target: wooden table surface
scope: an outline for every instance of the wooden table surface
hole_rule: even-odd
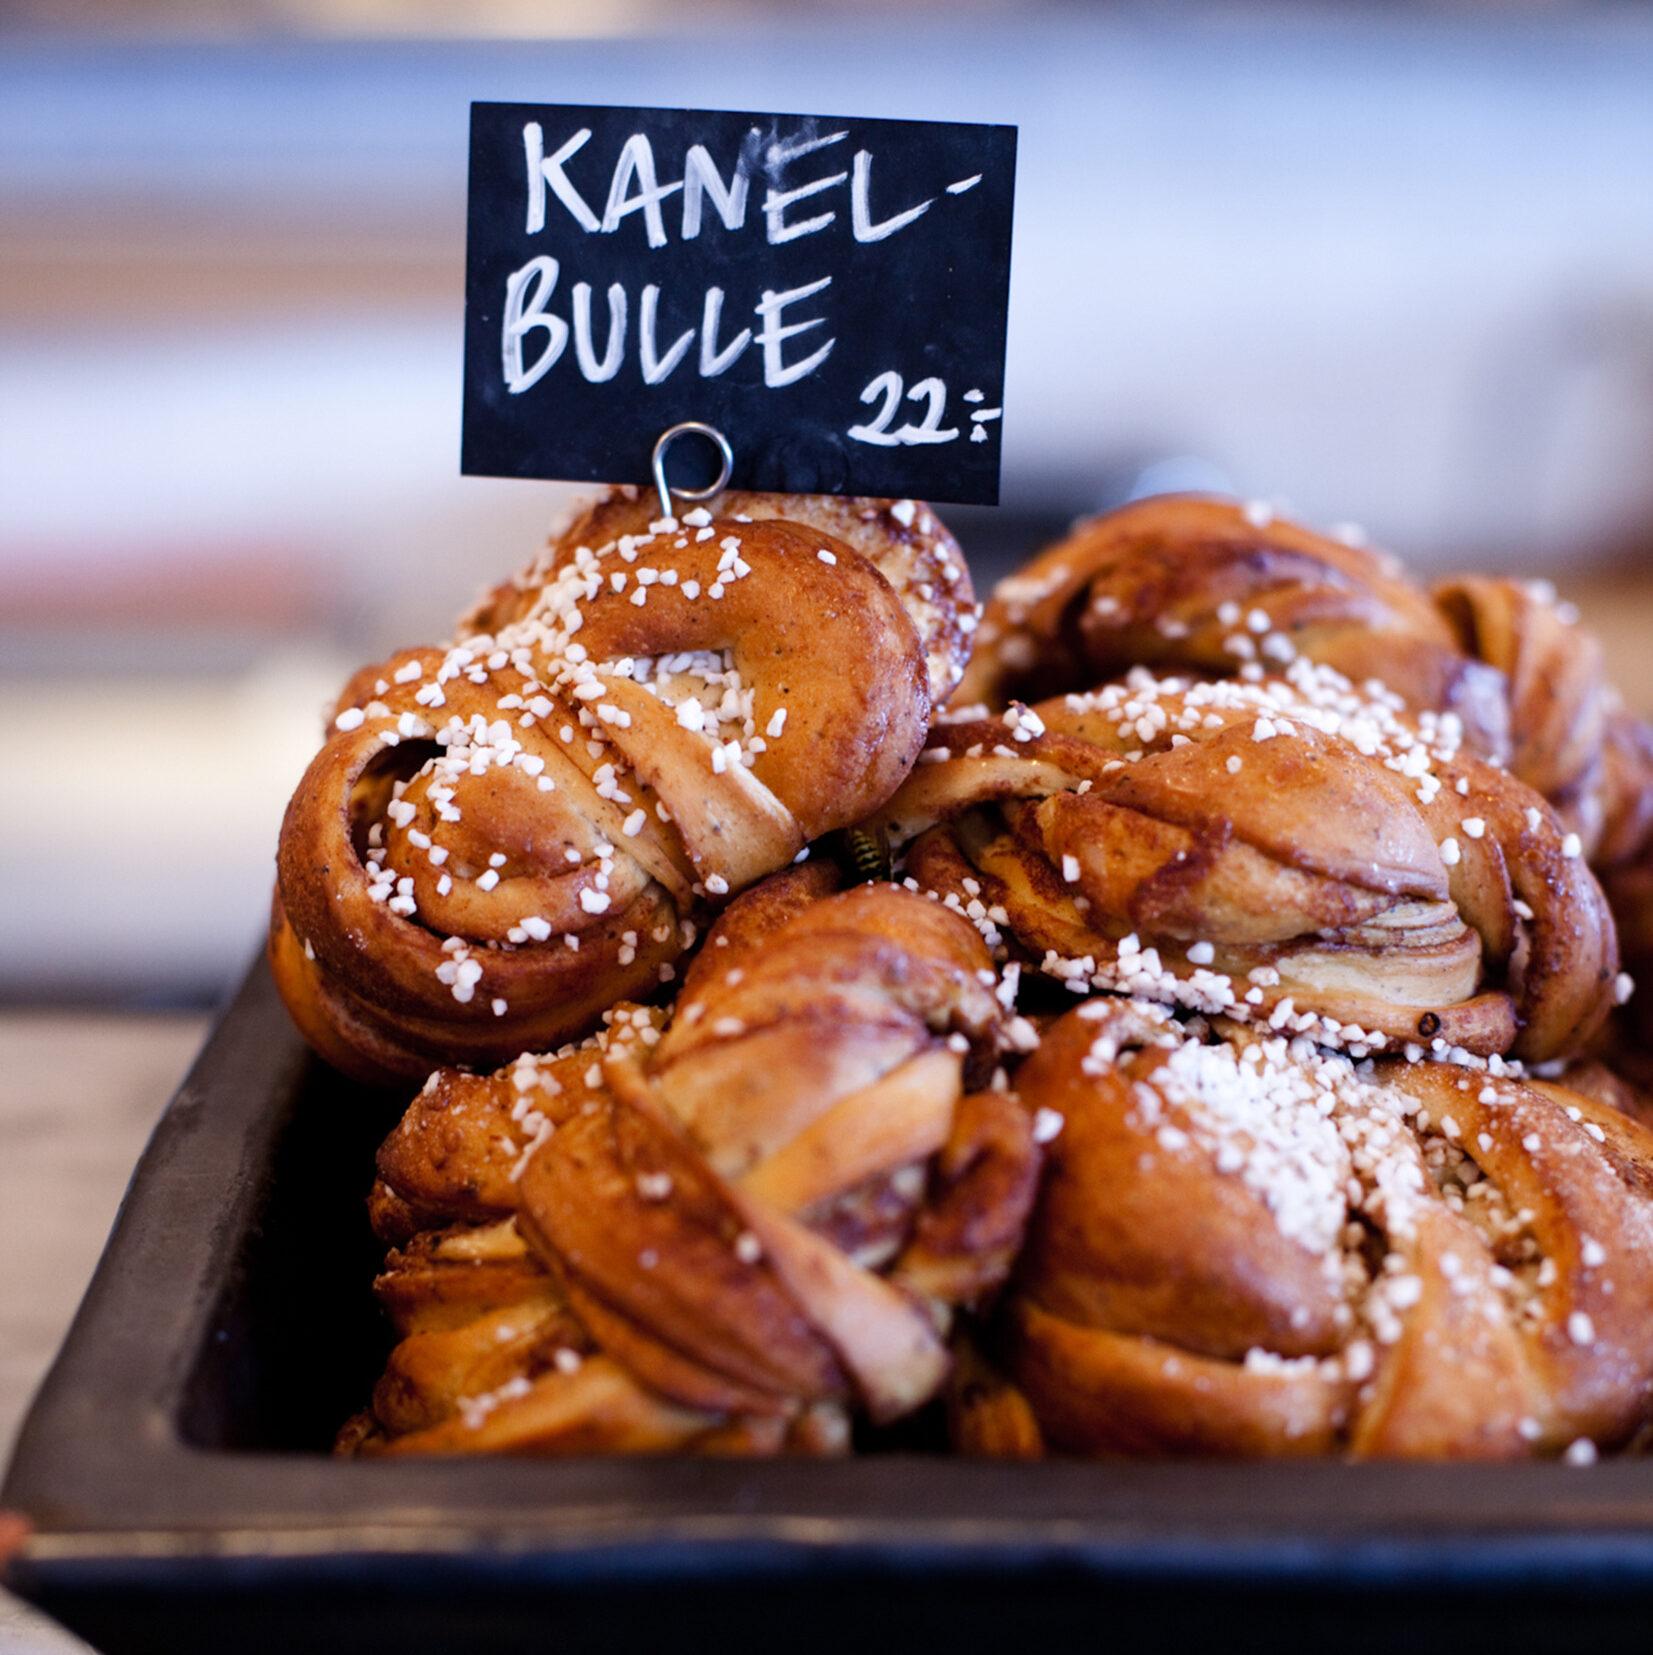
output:
[[[80,1300],[141,1148],[207,1031],[207,1016],[5,1011],[0,1018],[0,1256],[17,1262],[10,1289],[0,1295],[0,1463],[8,1461],[15,1432]],[[70,1655],[86,1648],[0,1591],[0,1655]]]

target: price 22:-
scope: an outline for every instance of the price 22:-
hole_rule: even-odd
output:
[[[872,419],[850,427],[847,434],[854,439],[875,446],[912,446],[954,441],[961,434],[959,426],[943,427],[948,395],[946,383],[938,377],[928,377],[905,389],[902,375],[892,370],[879,374],[865,386],[858,400],[864,404],[881,403]],[[986,423],[999,417],[999,409],[978,409],[971,414],[971,440],[986,441]],[[893,424],[904,400],[925,406],[922,418],[916,423]],[[982,391],[973,389],[963,394],[966,402],[982,402]]]

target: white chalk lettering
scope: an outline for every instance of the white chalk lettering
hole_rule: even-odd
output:
[[[904,380],[900,373],[890,369],[874,377],[862,390],[858,400],[864,404],[881,403],[876,414],[870,421],[849,426],[847,435],[857,441],[880,447],[914,446],[951,442],[959,436],[958,428],[941,426],[948,395],[946,383],[938,377],[925,378],[904,391]],[[924,418],[919,424],[907,423],[892,429],[892,424],[904,394],[907,401],[926,403]],[[986,439],[978,425],[972,433],[972,441]]]
[[[573,287],[573,331],[576,357],[583,377],[590,383],[601,383],[613,378],[618,371],[624,355],[628,304],[624,286],[617,282],[610,285],[607,292],[609,311],[609,329],[604,355],[600,361],[594,356],[592,331],[592,289],[590,283],[580,282]]]
[[[900,430],[900,440],[907,445],[946,443],[959,435],[957,427],[941,428],[940,423],[947,399],[947,389],[944,381],[937,377],[929,377],[912,386],[907,392],[907,399],[911,401],[928,400],[924,419],[920,425],[906,424]]]
[[[534,233],[544,229],[546,221],[546,185],[587,232],[597,232],[600,222],[563,171],[563,165],[587,143],[592,135],[589,129],[580,129],[549,158],[544,156],[542,127],[537,123],[528,123],[523,130],[528,173],[527,232]]]
[[[626,377],[631,385],[660,386],[679,373],[709,381],[729,373],[756,347],[744,375],[773,390],[805,381],[830,358],[849,319],[834,315],[831,274],[780,290],[759,286],[763,280],[798,280],[803,274],[753,244],[725,267],[703,255],[683,255],[688,268],[747,272],[747,286],[704,285],[670,277],[643,283],[640,245],[609,259],[627,278],[606,283],[602,253],[585,263],[567,250],[567,224],[549,224],[552,197],[585,234],[615,235],[640,214],[648,249],[668,247],[667,206],[681,207],[674,226],[686,248],[708,230],[759,235],[774,248],[822,233],[846,218],[855,244],[884,242],[983,182],[981,172],[938,184],[931,197],[899,204],[914,168],[904,157],[885,182],[882,218],[874,207],[874,150],[853,147],[851,130],[824,131],[807,119],[802,129],[774,139],[743,121],[720,127],[718,143],[685,143],[681,178],[660,178],[660,165],[675,161],[640,130],[624,138],[613,158],[605,199],[590,151],[592,128],[573,130],[550,151],[540,122],[523,123],[527,233],[552,232],[541,245],[558,245],[561,257],[532,256],[504,279],[499,355],[505,389],[515,397],[538,385],[562,362],[593,386]],[[978,407],[986,395],[978,386],[951,396],[945,380],[932,375],[910,384],[892,368],[873,376],[859,394],[863,416],[846,431],[855,442],[891,449],[986,439],[1001,410]],[[581,172],[589,199],[568,171],[583,152]],[[606,302],[607,319],[599,349],[597,307]],[[883,297],[898,307],[908,295],[898,292]],[[726,144],[738,132],[742,140],[732,156]],[[847,167],[825,170],[847,155]],[[917,359],[936,360],[933,347]],[[760,204],[754,180],[765,186]]]
[[[717,334],[721,321],[724,293],[720,286],[708,288],[704,301],[699,362],[700,375],[704,378],[716,378],[733,365],[751,341],[751,328],[744,328],[720,351],[717,345]]]
[[[780,245],[820,231],[835,221],[836,213],[831,211],[791,224],[785,223],[786,208],[845,182],[848,174],[839,172],[787,190],[771,187],[766,193],[764,205],[767,239],[771,245]],[[771,145],[768,151],[768,161],[772,180],[790,162],[839,142],[847,136],[847,132],[841,131],[825,136]]]
[[[646,134],[632,134],[623,146],[617,161],[601,226],[603,233],[613,233],[627,216],[636,211],[643,211],[650,248],[664,247],[667,239],[661,206],[663,200],[684,187],[682,180],[662,185],[658,183],[652,146]],[[639,186],[636,194],[627,194],[634,182]]]
[[[848,174],[840,172],[784,192],[771,189],[766,192],[764,208],[770,245],[780,245],[820,231],[835,221],[836,213],[831,210],[792,224],[785,223],[784,214],[787,207],[844,182]]]
[[[932,197],[875,225],[872,220],[869,202],[872,162],[873,158],[870,152],[862,149],[855,154],[852,167],[851,200],[852,228],[856,241],[863,243],[877,242],[889,237],[921,217],[933,203]]]
[[[779,388],[804,378],[824,362],[837,342],[831,339],[805,359],[789,365],[784,362],[782,347],[786,340],[823,325],[825,318],[817,317],[794,323],[782,323],[781,316],[787,306],[821,292],[832,283],[830,275],[811,283],[779,293],[766,289],[756,309],[762,323],[755,338],[763,351],[764,384],[770,388]]]
[[[834,133],[773,143],[769,146],[766,159],[771,172],[777,171],[791,161],[838,143],[848,136],[847,130],[841,130]]]
[[[639,354],[644,383],[652,386],[663,382],[679,364],[692,345],[695,337],[695,330],[691,328],[680,335],[662,356],[657,354],[655,337],[660,287],[651,283],[643,288],[639,324]]]
[[[562,318],[544,314],[560,274],[557,259],[541,255],[508,276],[502,331],[503,373],[509,394],[522,394],[540,380],[558,360],[566,346],[569,330]],[[534,329],[544,329],[547,335],[545,347],[530,367],[523,364],[523,338]]]
[[[732,179],[726,186],[705,145],[695,144],[688,149],[685,160],[681,230],[682,240],[697,240],[702,224],[703,200],[709,196],[718,215],[727,230],[737,231],[744,227],[750,184],[744,155],[737,161]]]
[[[847,434],[853,439],[875,446],[899,446],[902,439],[890,426],[899,407],[904,383],[901,375],[892,370],[878,375],[864,387],[858,399],[867,405],[882,399],[882,405],[872,420],[849,427]]]

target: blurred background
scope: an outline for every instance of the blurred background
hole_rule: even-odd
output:
[[[1075,515],[1162,487],[1207,486],[1273,499],[1324,525],[1355,520],[1426,572],[1457,564],[1552,574],[1607,630],[1634,700],[1653,695],[1653,151],[1653,11],[1616,4],[1099,5],[1015,3],[749,5],[657,0],[476,0],[463,7],[368,0],[0,3],[0,691],[11,731],[0,833],[0,996],[17,1004],[206,1005],[224,989],[259,937],[281,805],[318,736],[322,705],[349,668],[391,645],[440,636],[470,593],[530,554],[567,498],[554,486],[458,476],[467,110],[471,99],[607,101],[1010,121],[1022,129],[1001,511],[951,514],[983,581]]]

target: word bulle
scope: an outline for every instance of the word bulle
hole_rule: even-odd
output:
[[[526,190],[524,228],[530,237],[546,230],[554,211],[564,215],[589,237],[616,236],[636,220],[651,251],[695,241],[716,222],[726,234],[760,235],[772,247],[816,236],[838,221],[846,192],[850,233],[857,244],[882,242],[921,220],[941,198],[940,192],[878,219],[872,204],[874,155],[857,149],[846,166],[835,166],[847,130],[767,142],[752,128],[725,171],[703,143],[686,146],[680,176],[662,181],[649,135],[633,132],[621,146],[606,182],[574,164],[593,136],[583,127],[548,154],[541,123],[527,121],[522,130]],[[581,378],[594,385],[613,380],[632,357],[644,385],[659,385],[681,368],[708,380],[724,375],[751,350],[758,354],[764,386],[778,389],[808,377],[827,360],[837,343],[820,308],[834,278],[828,273],[785,289],[763,288],[732,306],[725,286],[713,284],[687,296],[676,292],[668,309],[699,321],[663,341],[659,332],[665,282],[646,282],[635,295],[619,280],[608,284],[599,300],[591,281],[576,278],[563,289],[563,262],[541,253],[508,274],[501,320],[501,362],[506,389],[515,396],[529,390],[569,354]],[[961,196],[981,180],[979,174],[946,184],[942,193]],[[812,176],[798,177],[798,162],[821,155]],[[754,201],[754,179],[764,182],[762,201]]]

